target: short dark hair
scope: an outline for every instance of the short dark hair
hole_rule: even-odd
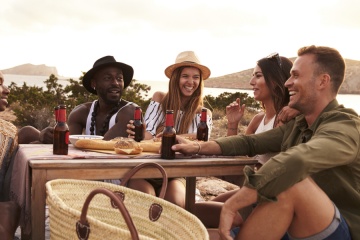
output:
[[[324,73],[330,74],[334,93],[338,93],[340,87],[344,80],[345,74],[345,62],[343,58],[340,53],[336,49],[328,47],[311,45],[312,46],[307,46],[303,47],[298,50],[298,57],[307,54],[313,54],[315,58],[314,59],[318,67],[314,74],[318,75]]]

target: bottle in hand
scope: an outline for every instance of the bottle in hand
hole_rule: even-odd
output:
[[[69,134],[69,129],[66,120],[66,106],[64,105],[60,105],[59,108],[57,116],[57,121],[54,129],[53,142],[53,154],[60,155],[66,155],[68,154]]]
[[[135,134],[134,135],[134,140],[138,142],[142,141],[144,138],[144,127],[143,123],[141,119],[141,108],[137,106],[135,109],[134,116],[134,120],[133,124],[135,128],[134,129]]]
[[[173,110],[166,110],[166,117],[165,126],[162,137],[161,152],[161,158],[164,159],[174,159],[175,157],[175,152],[170,148],[175,144],[176,140],[176,132],[174,128]]]
[[[197,127],[197,140],[202,141],[208,141],[208,135],[209,129],[207,123],[207,109],[205,108],[203,108],[201,112],[201,118],[200,122]]]

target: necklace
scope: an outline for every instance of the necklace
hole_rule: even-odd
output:
[[[99,131],[101,136],[104,136],[107,131],[108,131],[109,127],[109,122],[111,118],[118,110],[120,106],[121,98],[120,100],[114,107],[107,115],[105,119],[101,130]],[[95,103],[94,109],[92,113],[91,121],[90,132],[91,135],[96,135],[94,134],[96,119],[96,115],[99,104],[97,100]]]

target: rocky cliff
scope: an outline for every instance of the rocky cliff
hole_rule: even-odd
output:
[[[218,77],[210,78],[203,83],[205,83],[205,87],[232,88],[247,89],[251,89],[249,82],[252,75],[253,69],[248,69],[246,70]],[[340,89],[340,94],[360,94],[360,61],[345,59],[346,67],[345,80]],[[296,58],[291,58],[292,62]]]
[[[56,67],[53,67],[47,66],[44,64],[38,65],[28,64],[24,64],[12,68],[1,70],[3,74],[7,74],[24,75],[28,75],[45,76],[49,76],[52,74],[53,74],[58,77],[58,73]]]

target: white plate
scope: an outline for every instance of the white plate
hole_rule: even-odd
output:
[[[76,141],[80,139],[103,139],[103,136],[95,135],[70,135],[69,138],[70,142],[74,145],[75,145]]]

